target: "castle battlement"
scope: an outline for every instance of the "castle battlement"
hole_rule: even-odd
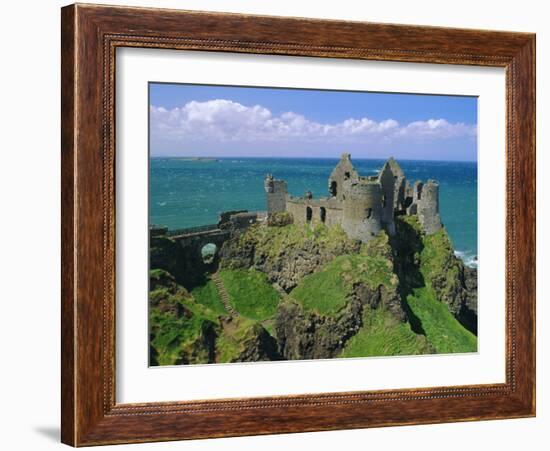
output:
[[[390,235],[395,234],[395,215],[417,215],[420,223],[427,234],[433,233],[442,227],[439,212],[439,184],[434,180],[429,180],[425,183],[417,181],[412,185],[408,182],[402,169],[394,159],[390,158],[383,166],[377,176],[360,176],[354,167],[349,153],[344,153],[330,175],[328,181],[329,196],[316,198],[309,190],[301,197],[289,196],[286,181],[276,179],[270,174],[266,176],[265,183],[268,215],[285,211],[290,213],[297,224],[311,224],[324,223],[328,225],[340,224],[349,237],[367,242],[383,228]]]

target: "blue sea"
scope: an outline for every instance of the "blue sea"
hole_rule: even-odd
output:
[[[328,178],[338,159],[295,158],[240,158],[234,157],[209,160],[189,160],[173,158],[150,158],[150,196],[149,211],[151,224],[164,225],[171,229],[191,227],[216,223],[221,212],[229,210],[265,210],[264,176],[268,173],[287,181],[289,193],[298,196],[310,189],[315,197],[327,196]],[[454,162],[397,160],[409,181],[435,179],[440,183],[440,212],[442,220],[453,242],[457,254],[470,266],[476,266],[477,244],[477,162]],[[361,175],[375,175],[380,169],[386,160],[370,160],[353,159],[353,164]]]

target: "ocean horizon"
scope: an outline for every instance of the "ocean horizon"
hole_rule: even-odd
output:
[[[301,196],[308,190],[316,197],[328,196],[328,177],[340,158],[320,157],[225,157],[197,155],[193,156],[151,157],[149,175],[149,224],[166,226],[170,229],[193,227],[217,223],[220,212],[233,210],[266,211],[264,179],[268,173],[277,178],[286,180],[290,195]],[[477,266],[477,161],[413,160],[397,159],[409,181],[435,179],[440,184],[440,212],[442,221],[454,244],[456,253],[469,266]],[[352,161],[359,174],[365,176],[376,174],[387,159],[352,158]]]

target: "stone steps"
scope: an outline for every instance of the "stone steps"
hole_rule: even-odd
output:
[[[217,272],[212,274],[212,279],[216,287],[222,303],[226,311],[232,316],[237,316],[238,314],[235,309],[231,305],[230,298],[226,290],[222,280]]]

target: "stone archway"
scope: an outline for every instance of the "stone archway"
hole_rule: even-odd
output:
[[[215,243],[208,243],[203,246],[202,247],[200,251],[202,261],[206,264],[210,264],[214,262],[218,248]]]

